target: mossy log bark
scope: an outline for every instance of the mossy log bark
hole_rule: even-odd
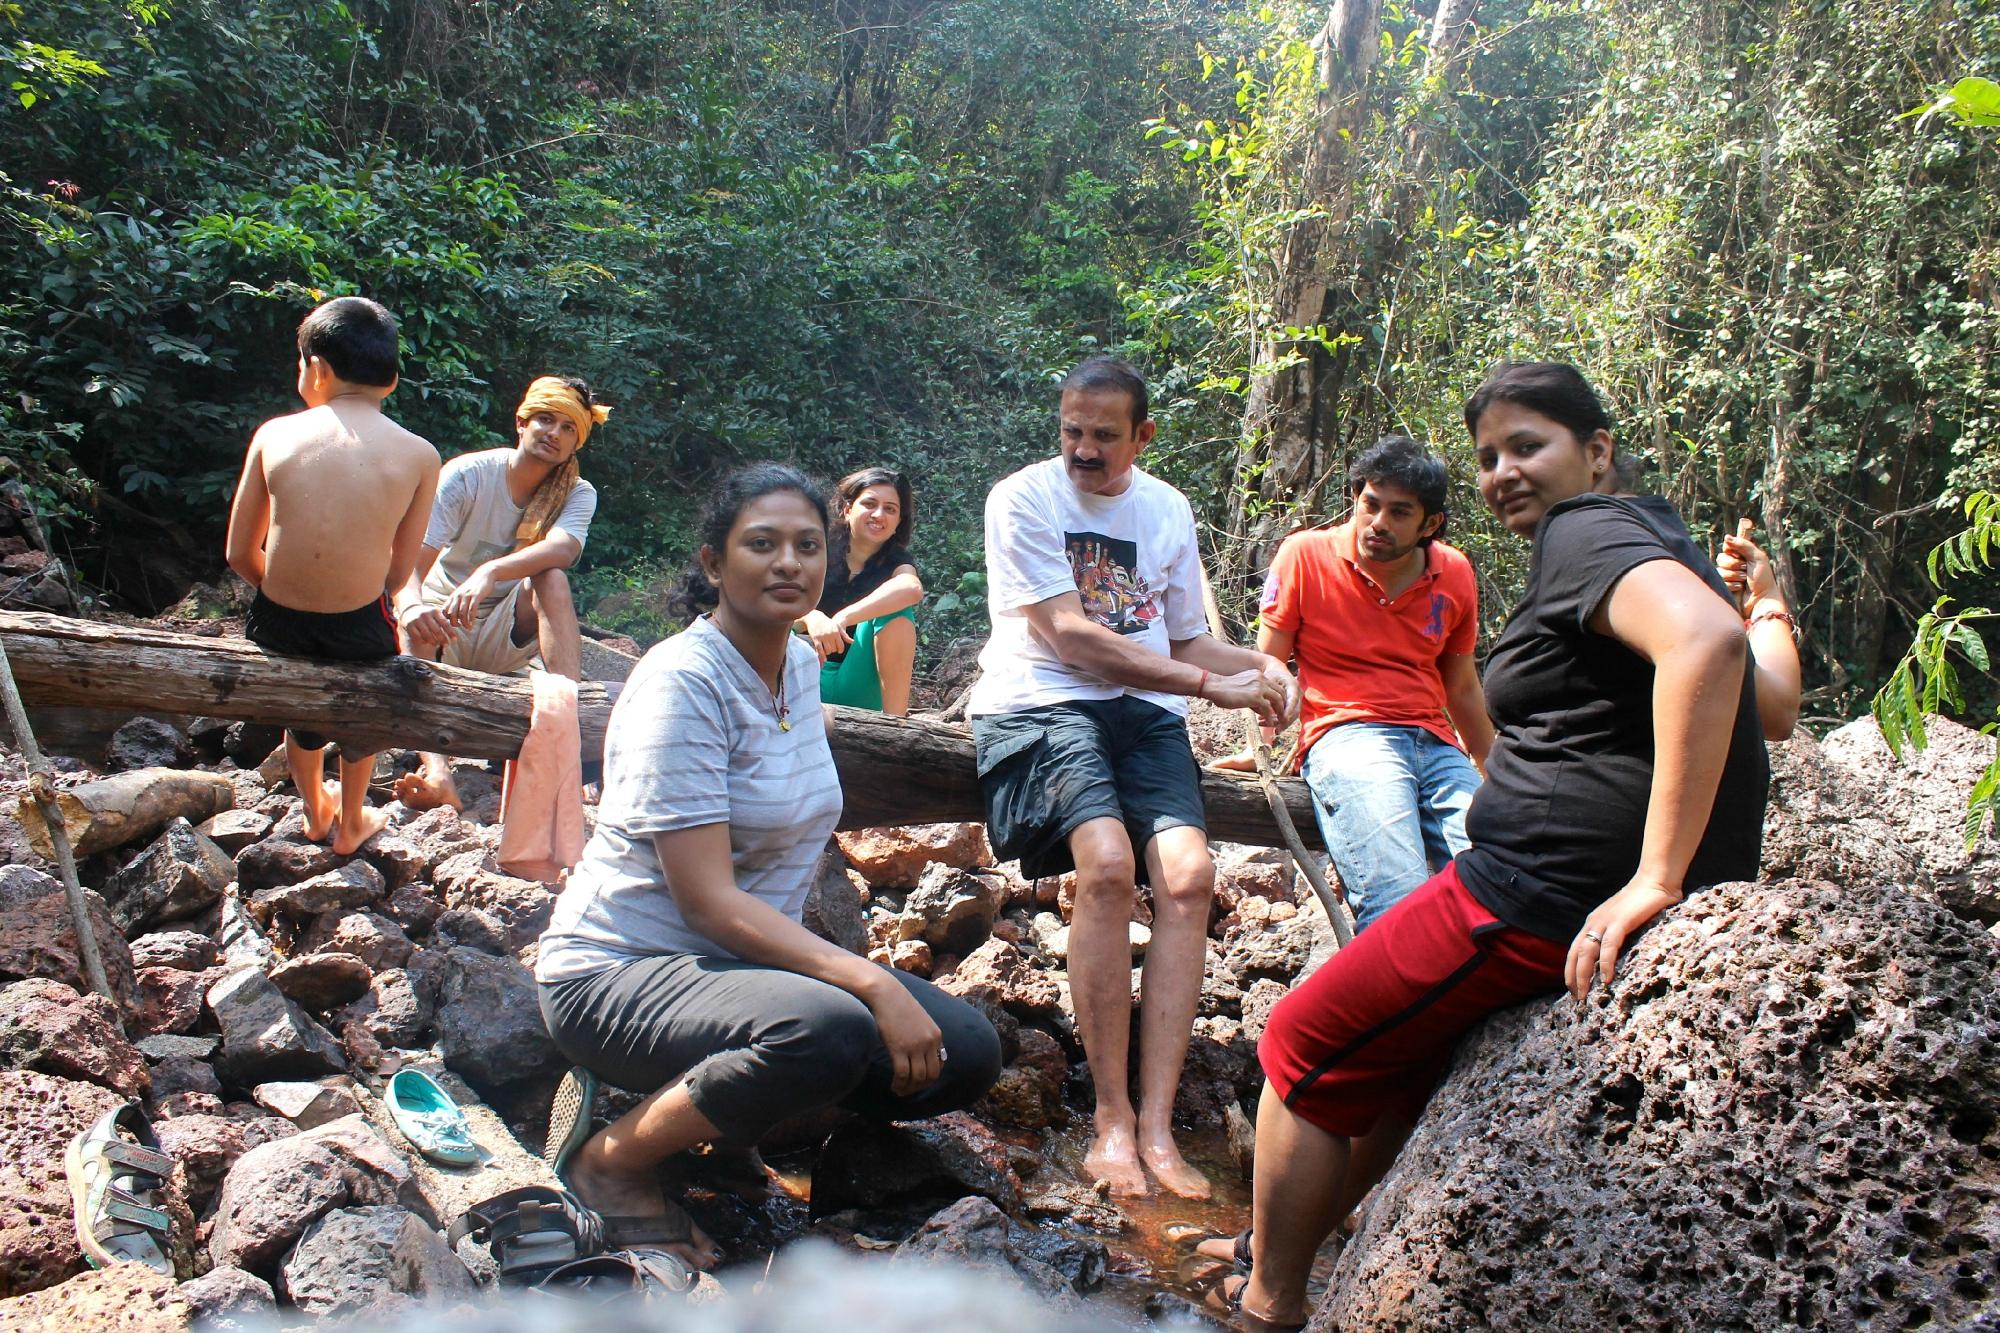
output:
[[[121,626],[35,613],[0,613],[0,631],[23,697],[31,707],[74,706],[210,716],[319,731],[339,742],[366,749],[413,748],[469,758],[511,757],[518,752],[532,709],[531,685],[524,679],[496,677],[403,657],[381,664],[340,663],[268,654],[248,641],[183,635],[142,626]],[[847,799],[841,828],[980,820],[984,816],[968,732],[939,722],[835,707],[831,745]],[[1203,786],[1212,838],[1269,847],[1281,845],[1278,829],[1259,786],[1249,778],[1204,773]],[[584,758],[600,756],[612,703],[601,683],[585,682],[579,688],[579,720]],[[1286,779],[1279,785],[1302,835],[1317,847],[1317,829],[1304,783]]]

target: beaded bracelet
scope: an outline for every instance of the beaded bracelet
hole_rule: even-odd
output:
[[[1746,629],[1766,621],[1782,621],[1796,635],[1799,629],[1793,614],[1786,610],[1767,610],[1755,614],[1746,621]]]

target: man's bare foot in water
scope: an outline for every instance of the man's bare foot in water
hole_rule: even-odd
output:
[[[339,855],[352,855],[372,837],[387,826],[389,815],[386,809],[365,806],[351,819],[344,812],[336,823],[330,848]]]
[[[447,767],[431,771],[428,767],[424,770],[399,777],[393,784],[394,797],[407,807],[414,810],[426,810],[443,806],[462,812],[463,804]]]
[[[340,785],[337,780],[328,780],[319,785],[319,797],[316,803],[304,788],[300,789],[304,834],[308,841],[317,842],[325,841],[334,828],[339,811]]]
[[[594,1210],[605,1217],[668,1217],[667,1202],[652,1176],[628,1173],[600,1174],[591,1170],[588,1150],[578,1153],[568,1168],[568,1186]],[[646,1243],[646,1248],[658,1248],[674,1255],[698,1271],[710,1270],[722,1260],[721,1251],[707,1234],[690,1218],[688,1240],[674,1243]]]
[[[1116,1124],[1099,1129],[1083,1162],[1087,1179],[1106,1181],[1113,1196],[1136,1197],[1150,1193],[1150,1186],[1140,1162],[1134,1132],[1128,1124]]]
[[[1139,1151],[1140,1158],[1148,1172],[1167,1190],[1185,1199],[1204,1200],[1211,1196],[1212,1184],[1203,1172],[1186,1162],[1169,1132],[1163,1132],[1149,1137]]]

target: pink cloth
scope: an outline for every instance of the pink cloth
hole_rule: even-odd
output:
[[[584,835],[577,684],[566,677],[537,670],[532,673],[534,700],[530,729],[517,758],[507,764],[501,803],[502,834],[497,859],[506,873],[557,884],[582,855]]]

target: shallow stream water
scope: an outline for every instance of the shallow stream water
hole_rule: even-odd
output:
[[[1208,1283],[1181,1284],[1197,1235],[1231,1236],[1249,1222],[1251,1185],[1241,1175],[1221,1133],[1181,1134],[1181,1144],[1190,1161],[1207,1173],[1216,1188],[1210,1200],[1189,1201],[1161,1192],[1139,1198],[1108,1200],[1127,1220],[1120,1230],[1091,1230],[1060,1217],[1027,1224],[1101,1241],[1109,1256],[1103,1287],[1090,1300],[1100,1316],[1135,1329],[1199,1325],[1190,1306],[1198,1306]],[[809,1218],[812,1154],[775,1158],[771,1163],[780,1185],[765,1202],[752,1204],[693,1185],[682,1193],[691,1210],[742,1267],[723,1275],[724,1286],[759,1275],[774,1251],[799,1238],[824,1232]],[[1091,1193],[1080,1166],[1088,1144],[1087,1117],[1077,1116],[1068,1129],[1019,1136],[1046,1164],[1027,1185],[1032,1196],[1057,1191]],[[871,1213],[865,1226],[835,1240],[863,1249],[887,1250],[907,1237],[942,1203],[935,1200],[922,1207]],[[1329,1246],[1315,1268],[1309,1299],[1318,1302],[1337,1253]]]

